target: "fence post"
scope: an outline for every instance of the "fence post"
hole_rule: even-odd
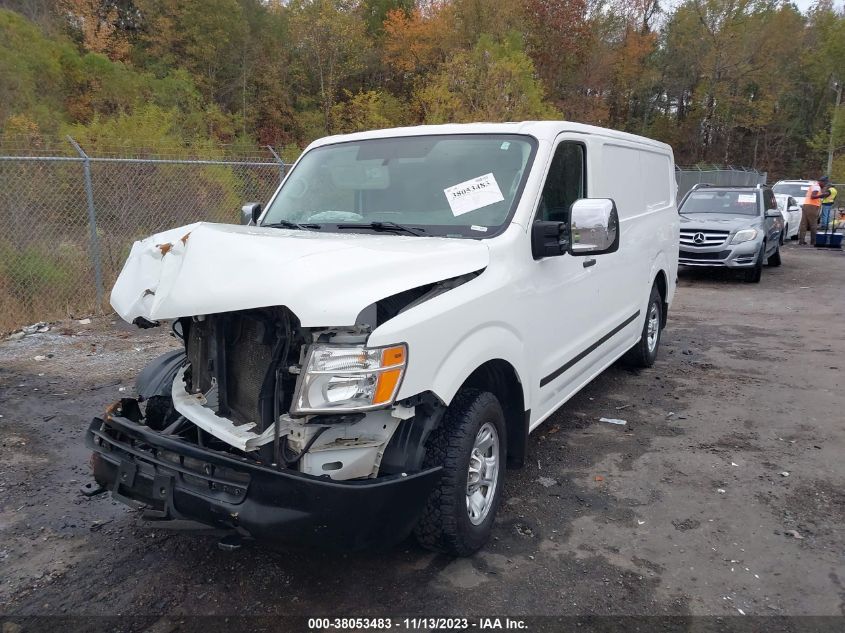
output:
[[[97,312],[101,311],[103,306],[104,294],[101,257],[97,229],[97,224],[93,193],[93,188],[89,157],[72,137],[68,134],[67,139],[83,160],[83,166],[87,203],[88,216],[90,232],[90,256],[94,268],[97,300]]]
[[[268,145],[266,146],[274,158],[279,164],[280,172],[280,183],[284,179],[285,175],[285,165],[282,159],[273,148],[272,146]]]

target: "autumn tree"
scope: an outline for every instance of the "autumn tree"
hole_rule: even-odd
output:
[[[34,146],[71,129],[92,144],[118,142],[121,135],[150,147],[175,144],[191,150],[216,144],[274,144],[293,156],[308,142],[327,133],[418,123],[556,117],[605,125],[670,142],[679,163],[724,162],[768,169],[771,178],[812,174],[825,167],[832,129],[835,149],[845,146],[845,105],[834,112],[833,80],[845,81],[845,15],[840,3],[818,0],[804,13],[784,0],[486,0],[0,0],[0,139],[20,138]],[[841,148],[834,167],[845,168]]]
[[[409,124],[409,114],[407,105],[390,93],[380,90],[370,90],[353,93],[346,91],[345,100],[333,106],[332,119],[337,132],[344,133],[386,128]]]
[[[290,4],[292,33],[296,47],[305,60],[317,90],[325,131],[329,133],[333,130],[331,115],[340,85],[363,69],[363,61],[367,46],[365,22],[351,3],[344,0],[295,0]]]
[[[565,114],[575,113],[578,119],[594,119],[599,117],[584,116],[585,112],[592,109],[580,100],[586,92],[585,82],[590,71],[585,66],[592,41],[592,34],[588,20],[588,0],[521,0],[521,6],[526,26],[526,49],[535,64],[538,73],[549,93],[549,98],[561,108]]]
[[[139,50],[141,63],[154,69],[179,68],[189,72],[208,99],[229,106],[236,102],[240,94],[244,47],[247,41],[248,27],[241,3],[237,0],[136,0],[142,16],[143,31]]]
[[[122,3],[118,0],[58,0],[58,10],[66,15],[71,28],[79,34],[84,50],[102,54],[113,60],[127,61],[130,53],[129,32],[134,25],[135,9],[132,3]]]
[[[431,70],[448,59],[450,53],[457,46],[450,28],[451,14],[451,4],[442,9],[424,14],[420,9],[415,9],[408,13],[397,10],[389,11],[383,25],[384,30],[383,57],[385,63],[396,72],[402,74],[422,74]]]
[[[515,34],[500,43],[483,34],[472,51],[457,54],[414,93],[415,101],[424,122],[433,123],[480,121],[513,121],[525,119],[543,119],[557,117],[557,112],[545,100],[543,87],[536,77],[533,63],[521,48],[520,38]]]

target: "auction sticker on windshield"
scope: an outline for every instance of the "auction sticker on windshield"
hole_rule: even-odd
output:
[[[504,200],[504,197],[493,174],[489,173],[455,185],[444,190],[453,215],[458,216]]]

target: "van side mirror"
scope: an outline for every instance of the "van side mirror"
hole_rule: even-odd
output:
[[[608,253],[618,250],[619,242],[619,222],[617,209],[615,203],[612,199],[579,199],[572,205],[570,215],[571,254],[575,256]]]
[[[255,202],[251,202],[242,206],[241,211],[241,225],[255,225],[262,212],[262,207],[261,203]]]
[[[783,217],[778,209],[767,209],[765,213],[765,217]]]
[[[800,207],[797,205],[791,205],[793,206],[789,206],[788,209],[791,212],[795,212],[800,210]]]
[[[537,261],[546,257],[559,256],[567,252],[569,244],[566,222],[546,221],[537,221],[532,226],[531,241],[533,258]]]

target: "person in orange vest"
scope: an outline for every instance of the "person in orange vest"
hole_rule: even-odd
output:
[[[802,205],[802,215],[798,237],[798,245],[801,246],[805,245],[804,239],[808,230],[809,230],[811,238],[810,243],[813,246],[816,242],[816,237],[821,207],[821,201],[825,194],[823,194],[819,182],[815,181],[810,181],[805,198]]]

